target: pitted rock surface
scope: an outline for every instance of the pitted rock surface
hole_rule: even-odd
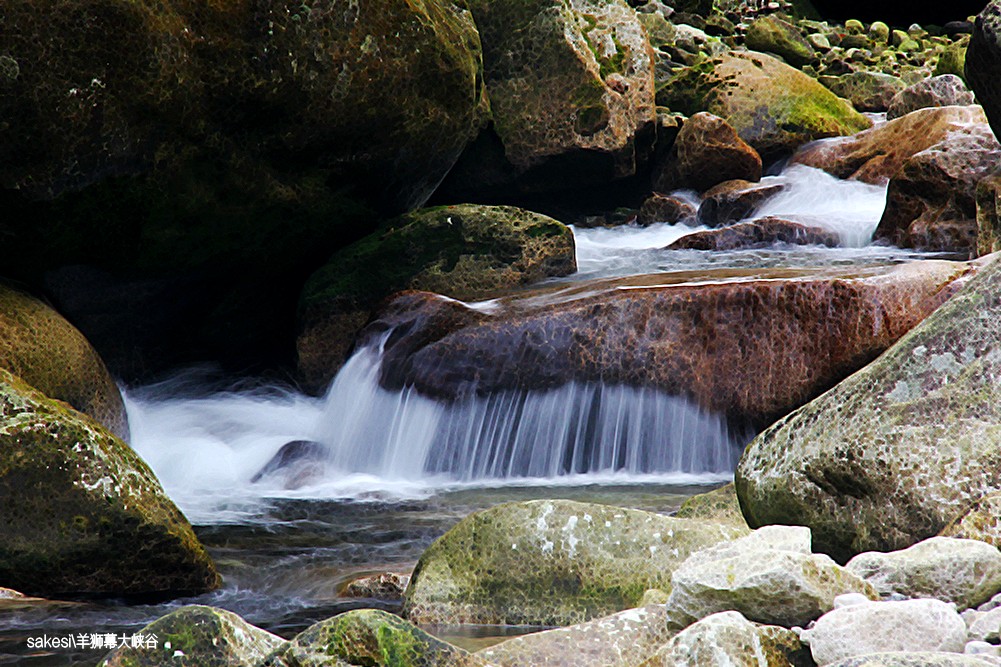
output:
[[[0,285],[0,367],[9,371],[51,398],[65,401],[78,410],[94,418],[120,438],[129,439],[129,425],[122,398],[118,388],[98,354],[82,334],[54,310],[37,299],[19,291]]]
[[[974,105],[974,95],[967,87],[961,78],[953,74],[944,74],[922,80],[900,91],[892,100],[887,111],[887,119],[892,120],[922,108],[954,106]]]
[[[637,606],[649,589],[669,590],[672,570],[695,551],[748,533],[739,526],[669,517],[644,511],[562,500],[541,500],[505,504],[468,516],[428,548],[421,557],[405,595],[404,616],[416,623],[479,623],[572,625]]]
[[[288,643],[283,638],[251,625],[239,616],[227,610],[201,605],[183,606],[144,627],[140,632],[145,636],[156,636],[158,646],[138,648],[123,646],[113,651],[100,663],[98,667],[155,667],[176,662],[178,657],[183,656],[186,663],[203,667],[221,667],[225,665],[260,665],[274,651]]]
[[[942,536],[977,540],[1001,548],[1001,491],[987,494],[977,499],[959,516],[939,533]]]
[[[755,182],[760,180],[762,169],[761,159],[757,152],[739,137],[734,129],[722,119],[709,113],[700,112],[685,121],[664,163],[655,167],[654,190],[665,192],[680,189],[691,189],[702,192],[722,182],[736,179]]]
[[[41,394],[4,370],[0,370],[0,517],[0,581],[31,595],[54,597],[74,595],[173,597],[216,589],[219,581],[214,565],[195,536],[189,523],[167,496],[153,473],[131,448],[87,416]]]
[[[904,652],[882,652],[849,658],[824,667],[998,667],[1000,663],[997,658],[987,656],[969,655],[954,653],[908,651]]]
[[[837,247],[841,241],[837,234],[826,229],[770,216],[754,220],[725,226],[717,229],[689,234],[669,245],[667,249],[724,250],[770,246],[779,243],[802,245],[823,245],[829,247]]]
[[[776,523],[807,525],[813,529],[815,548],[845,560],[862,551],[890,551],[904,548],[938,533],[980,498],[1001,489],[1001,384],[1001,266],[990,257],[982,260],[987,264],[949,301],[877,359],[827,393],[771,426],[748,446],[737,469],[735,483],[745,517],[752,526]]]
[[[580,667],[634,667],[654,654],[671,636],[666,624],[666,610],[664,605],[650,605],[624,611],[576,625],[517,637],[480,651],[476,654],[496,667],[538,667],[565,664],[571,659],[573,665]]]
[[[871,112],[885,112],[896,94],[906,87],[904,83],[899,77],[879,72],[859,71],[837,76],[822,76],[817,79],[830,90],[840,97],[848,99],[858,111]]]
[[[409,386],[428,396],[448,401],[512,389],[545,389],[576,381],[655,387],[671,394],[692,397],[706,409],[723,413],[743,423],[765,425],[812,398],[873,359],[948,297],[952,281],[972,269],[965,263],[924,261],[890,268],[809,271],[781,270],[771,273],[731,271],[702,274],[654,274],[626,279],[582,283],[552,294],[542,291],[502,300],[492,313],[482,312],[431,295],[408,292],[391,301],[360,336],[364,341],[393,327],[396,331],[386,343],[380,383],[389,390]]]
[[[944,140],[908,158],[897,173],[891,178],[887,194],[887,203],[874,236],[901,247],[910,247],[925,250],[975,253],[978,245],[977,194],[978,183],[995,169],[1001,157],[1001,147],[990,128],[984,124],[976,124],[952,133]]]
[[[781,192],[785,187],[780,184],[759,184],[741,180],[730,180],[718,184],[704,193],[702,201],[698,209],[696,220],[698,224],[713,227],[726,226],[749,217],[769,198]]]
[[[852,136],[813,143],[799,149],[790,161],[821,169],[840,178],[851,178],[874,184],[885,183],[898,172],[908,158],[945,140],[954,133],[966,130],[972,125],[986,124],[987,118],[980,106],[954,106],[922,109],[864,131]]]
[[[636,222],[641,225],[647,225],[660,222],[674,223],[685,220],[695,220],[697,209],[693,204],[676,196],[671,196],[658,193],[654,193],[642,203]]]

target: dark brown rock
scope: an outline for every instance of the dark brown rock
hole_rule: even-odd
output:
[[[675,223],[684,220],[694,219],[697,211],[696,207],[690,203],[678,197],[654,193],[643,202],[636,221],[641,225],[647,225],[659,222]]]
[[[714,227],[724,226],[747,218],[767,199],[781,191],[784,187],[778,184],[760,185],[746,181],[734,180],[721,183],[704,193],[697,215],[698,224]]]
[[[671,394],[690,396],[704,407],[761,427],[814,397],[871,360],[941,303],[951,281],[967,269],[964,263],[925,261],[887,268],[800,271],[780,270],[767,274],[733,271],[694,275],[660,274],[584,284],[552,298],[539,293],[505,299],[500,310],[491,314],[469,311],[465,318],[456,317],[462,306],[425,293],[408,293],[389,303],[384,314],[378,314],[364,335],[379,335],[390,326],[398,327],[387,343],[380,382],[393,390],[408,385],[429,396],[449,401],[473,393],[485,394],[514,388],[545,389],[572,381],[617,383],[655,387]],[[452,320],[446,323],[434,314],[436,310]]]
[[[806,145],[794,154],[791,161],[824,170],[840,178],[850,178],[873,184],[883,184],[894,175],[908,158],[942,141],[952,133],[974,124],[985,124],[986,120],[983,110],[976,106],[953,106],[921,109],[899,118],[849,137],[830,139]]]
[[[667,249],[726,250],[767,246],[779,243],[802,245],[823,245],[834,248],[840,244],[838,235],[825,229],[769,216],[761,219],[736,224],[708,231],[698,232],[684,236],[667,247]]]
[[[983,106],[990,123],[996,134],[1001,134],[1001,1],[991,0],[976,18],[975,26],[966,55],[964,68],[967,82],[976,95],[978,103]]]
[[[655,167],[654,189],[663,192],[679,189],[692,189],[702,192],[722,182],[737,179],[756,182],[761,179],[762,161],[756,151],[739,137],[736,131],[723,119],[701,111],[685,121],[676,139],[666,162]]]
[[[996,171],[981,179],[977,184],[976,195],[977,241],[977,255],[982,256],[1001,250],[1001,175]]]
[[[988,126],[980,124],[952,133],[948,139],[910,157],[890,182],[887,197],[887,204],[874,236],[899,246],[930,250],[965,252],[975,253],[977,248],[977,218],[976,195],[978,182],[995,168],[1001,158],[1001,147]]]

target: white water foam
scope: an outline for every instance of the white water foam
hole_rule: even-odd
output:
[[[147,391],[126,395],[134,447],[153,468],[174,500],[198,522],[226,521],[221,505],[237,519],[243,515],[243,505],[265,497],[328,498],[408,498],[460,487],[545,484],[704,483],[729,479],[745,440],[732,435],[724,418],[704,412],[689,401],[651,389],[573,383],[547,391],[512,391],[450,404],[430,400],[411,389],[389,392],[378,385],[382,342],[357,352],[343,367],[323,399],[313,399],[291,392],[230,392],[199,398],[169,398]],[[325,475],[298,489],[283,489],[274,478],[253,485],[250,480],[286,442],[308,439],[322,443],[330,453]]]

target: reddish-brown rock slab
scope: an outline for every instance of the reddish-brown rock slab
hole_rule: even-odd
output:
[[[756,182],[760,180],[762,172],[762,161],[757,152],[737,135],[736,130],[720,117],[705,112],[701,112],[694,115],[684,123],[665,161],[655,167],[654,189],[663,192],[679,189],[693,189],[701,192],[725,181],[737,179]]]
[[[386,342],[380,383],[393,390],[408,386],[442,401],[512,389],[544,389],[575,381],[654,387],[674,395],[687,395],[709,410],[761,427],[813,398],[876,357],[951,295],[951,283],[971,270],[967,263],[926,260],[890,267],[840,269],[772,270],[766,273],[735,270],[700,273],[653,274],[622,279],[590,282],[506,298],[489,311],[472,309],[430,293],[407,292],[390,301],[361,335],[363,341],[395,327]],[[467,317],[456,317],[456,310],[467,310]]]
[[[729,250],[767,246],[779,243],[802,245],[824,245],[830,247],[839,246],[839,238],[837,234],[820,227],[810,226],[772,216],[760,219],[736,224],[716,229],[692,233],[679,239],[667,247],[667,249]]]
[[[714,227],[724,226],[747,218],[767,199],[782,191],[784,186],[777,184],[760,184],[738,179],[722,182],[705,192],[697,213],[698,224]]]
[[[949,106],[922,109],[851,136],[824,140],[806,145],[794,154],[791,161],[824,170],[840,178],[849,178],[873,184],[883,184],[896,174],[908,158],[946,139],[951,133],[980,124],[987,125],[987,119],[980,106]]]

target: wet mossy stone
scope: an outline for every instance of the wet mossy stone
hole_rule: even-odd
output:
[[[266,663],[269,667],[312,667],[320,665],[346,666],[425,667],[487,667],[484,661],[462,649],[436,638],[401,618],[380,610],[365,609],[351,611],[320,622],[306,629],[291,640],[287,646],[275,652]]]
[[[0,371],[0,582],[29,594],[49,597],[116,596],[164,598],[199,593],[216,588],[220,582],[214,566],[186,519],[166,495],[153,473],[134,451],[92,419],[48,397],[4,370]]]
[[[744,527],[747,525],[741,512],[733,483],[728,483],[714,490],[688,498],[681,506],[675,516],[679,518],[707,520],[733,524]]]
[[[899,550],[938,533],[982,497],[1001,489],[1001,384],[1001,264],[988,258],[987,264],[948,301],[873,362],[815,400],[778,421],[749,444],[737,468],[735,484],[743,513],[751,526],[779,523],[811,526],[815,548],[843,561],[861,552]]]
[[[737,132],[740,137],[757,151],[765,162],[791,153],[802,144],[815,139],[853,134],[871,126],[871,121],[856,111],[849,102],[836,96],[811,77],[771,56],[751,51],[745,52],[731,51],[682,69],[658,91],[657,103],[689,115],[702,111],[707,111],[726,120]]]
[[[436,292],[455,299],[477,300],[553,276],[566,275],[576,270],[573,234],[565,225],[547,216],[508,206],[457,205],[421,209],[389,221],[381,230],[334,254],[307,282],[300,301],[301,333],[298,348],[301,374],[308,387],[319,388],[334,375],[359,328],[365,323],[370,310],[391,293],[409,288]]]
[[[0,284],[0,367],[17,376],[49,397],[67,402],[74,408],[94,418],[120,438],[128,440],[129,435],[128,421],[121,395],[118,388],[98,354],[82,334],[53,309],[30,295]]]
[[[469,516],[430,546],[421,556],[405,595],[404,616],[417,623],[478,623],[570,625],[638,606],[648,589],[669,590],[672,571],[694,551],[747,534],[747,530],[733,525],[674,518],[637,510],[563,500],[543,500],[503,504]]]
[[[753,21],[748,27],[745,38],[745,42],[748,48],[756,51],[772,53],[780,56],[787,62],[795,66],[802,66],[815,59],[814,49],[795,25],[773,16],[764,16]]]
[[[237,665],[249,667],[262,664],[265,658],[288,642],[284,639],[252,625],[239,616],[227,610],[201,605],[189,605],[169,613],[146,626],[136,634],[156,637],[155,646],[145,647],[121,647],[106,656],[98,667],[156,667],[181,664],[203,667],[228,667]]]

